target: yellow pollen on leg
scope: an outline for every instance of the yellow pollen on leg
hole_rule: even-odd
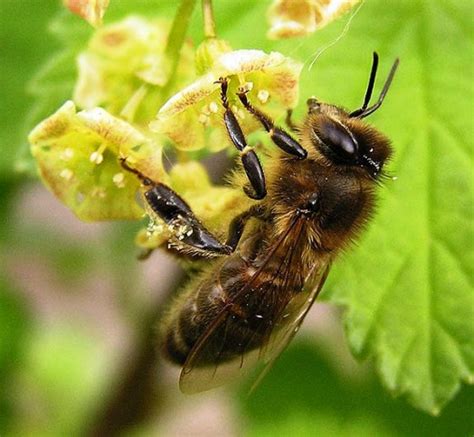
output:
[[[246,145],[242,151],[239,152],[240,156],[242,156],[253,150],[253,147],[249,145]]]

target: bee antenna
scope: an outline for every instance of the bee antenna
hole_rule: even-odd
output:
[[[381,92],[378,100],[375,104],[368,108],[361,108],[361,110],[357,110],[350,114],[351,117],[364,118],[376,111],[382,104],[385,97],[392,82],[394,76],[399,64],[399,58],[397,58],[392,66],[388,76]]]
[[[357,117],[365,111],[370,101],[372,94],[376,76],[378,65],[378,54],[375,52],[373,52],[373,60],[369,80],[365,95],[364,100],[362,107],[354,111],[350,115],[350,117]]]

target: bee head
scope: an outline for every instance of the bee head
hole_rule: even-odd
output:
[[[310,129],[311,142],[323,157],[332,164],[339,166],[358,167],[364,169],[370,178],[377,178],[382,170],[384,163],[390,158],[391,150],[389,139],[369,125],[358,119],[352,119],[343,113],[338,118],[331,109],[332,115],[322,113],[311,117]],[[338,112],[344,112],[338,108]]]
[[[373,106],[368,107],[374,86],[379,57],[374,53],[373,62],[369,82],[362,107],[350,113],[340,107],[319,102],[313,98],[307,100],[308,110],[308,124],[311,142],[323,157],[332,164],[343,166],[358,167],[364,169],[370,178],[377,178],[382,170],[384,164],[391,155],[391,149],[389,139],[366,123],[362,119],[373,113],[380,107],[389,88],[399,62],[398,58],[394,63],[377,102]]]

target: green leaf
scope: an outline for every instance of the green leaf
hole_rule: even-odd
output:
[[[432,417],[407,405],[405,401],[392,399],[377,383],[370,368],[366,366],[358,367],[344,351],[334,354],[339,346],[333,344],[328,348],[327,340],[311,339],[298,336],[291,348],[285,352],[262,382],[251,396],[242,393],[242,407],[246,421],[249,425],[245,430],[246,436],[278,436],[295,435],[303,437],[316,435],[320,437],[333,436],[401,436],[471,436],[474,429],[474,419],[470,413],[474,399],[474,389],[466,390],[444,410],[440,417]],[[330,335],[331,341],[337,341],[338,336]]]
[[[14,379],[17,365],[22,360],[31,327],[30,313],[24,300],[20,297],[17,289],[13,287],[9,282],[3,278],[3,270],[0,274],[0,388],[0,410],[2,413],[0,416],[0,429],[2,432],[14,421],[14,417],[16,413],[14,397],[11,394],[15,389]]]
[[[439,0],[435,2],[403,0],[397,2],[365,1],[351,20],[350,15],[308,38],[273,42],[265,41],[261,21],[266,5],[243,4],[216,9],[221,37],[226,39],[235,47],[256,47],[266,50],[274,50],[306,62],[301,81],[299,114],[304,117],[304,100],[313,94],[322,100],[355,109],[361,104],[368,78],[372,51],[376,50],[381,58],[376,94],[396,56],[402,60],[393,84],[381,109],[367,120],[392,139],[395,155],[389,171],[398,178],[380,189],[381,199],[377,213],[358,245],[336,261],[322,297],[347,308],[346,329],[352,351],[359,357],[373,357],[384,385],[393,393],[405,395],[414,406],[435,414],[459,391],[462,381],[473,384],[474,376],[474,292],[473,178],[472,174],[473,152],[473,62],[471,18],[474,8],[470,1]],[[314,57],[321,49],[322,53],[310,69]],[[259,32],[241,32],[244,26]]]
[[[0,79],[2,86],[0,93],[2,105],[2,110],[0,114],[0,143],[2,152],[0,156],[0,171],[4,179],[12,174],[14,158],[20,144],[27,144],[26,135],[30,127],[25,126],[25,115],[29,110],[32,103],[25,93],[25,83],[44,59],[46,55],[56,49],[53,38],[45,32],[46,23],[58,8],[58,2],[54,0],[46,0],[39,2],[11,1],[2,1],[0,5],[0,56],[1,60]]]
[[[471,19],[473,12],[470,1],[439,0],[433,3],[420,0],[401,0],[397,2],[364,2],[344,32],[349,18],[335,23],[306,39],[273,42],[265,41],[266,28],[261,24],[268,3],[243,0],[239,2],[215,2],[219,36],[229,41],[234,48],[253,48],[278,51],[310,64],[319,48],[327,48],[311,69],[304,69],[301,86],[301,104],[298,112],[303,113],[305,97],[316,95],[323,100],[355,108],[361,103],[367,80],[371,52],[376,49],[381,57],[380,76],[386,74],[395,56],[401,57],[401,64],[393,85],[382,107],[369,121],[392,138],[396,153],[390,170],[398,177],[380,190],[383,196],[378,213],[359,245],[337,262],[323,296],[347,307],[346,326],[351,347],[356,355],[373,357],[383,382],[393,393],[406,395],[412,404],[428,412],[436,413],[454,396],[463,381],[472,383],[474,376],[474,293],[472,281],[474,268],[472,199],[474,195],[471,172],[473,156],[472,137],[473,63]],[[105,21],[114,18],[113,4],[128,4],[128,11],[135,8],[128,2],[112,2]],[[198,42],[203,35],[197,18],[191,33]],[[381,76],[375,89],[380,89]]]
[[[401,57],[400,69],[383,107],[372,121],[391,136],[396,153],[391,171],[398,177],[383,189],[384,198],[378,214],[359,247],[339,262],[327,287],[326,298],[345,305],[348,309],[346,323],[349,340],[355,355],[374,356],[382,381],[393,393],[406,394],[412,404],[435,415],[459,390],[461,381],[474,383],[474,253],[473,248],[472,107],[473,95],[472,32],[468,32],[471,3],[447,1],[402,1],[391,4],[390,9],[380,2],[368,2],[354,20],[351,30],[352,45],[377,49],[389,63],[395,53]],[[332,73],[339,78],[340,70],[357,71],[361,68],[353,64],[352,55],[341,52],[342,43],[331,55]]]

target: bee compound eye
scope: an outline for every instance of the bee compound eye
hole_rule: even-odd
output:
[[[347,129],[347,128],[336,123],[331,120],[325,120],[320,126],[319,132],[317,133],[324,146],[330,150],[331,154],[335,154],[339,158],[345,161],[352,161],[357,157],[358,151],[358,146],[356,141]]]

